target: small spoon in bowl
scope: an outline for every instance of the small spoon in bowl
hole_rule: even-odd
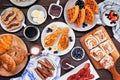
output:
[[[68,63],[65,64],[74,69],[76,67]]]

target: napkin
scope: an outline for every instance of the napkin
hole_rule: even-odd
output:
[[[35,65],[36,60],[42,57],[48,57],[53,61],[54,61],[57,67],[57,72],[56,76],[51,80],[58,80],[59,76],[60,78],[61,67],[59,63],[60,61],[60,57],[51,55],[52,54],[45,53],[44,53],[40,54],[40,55],[36,57],[32,56],[31,55],[30,60],[27,65],[24,71],[20,77],[14,78],[9,79],[12,80],[38,80],[36,76],[35,77],[35,73],[34,75],[31,69],[35,68],[34,67],[34,63]],[[41,80],[42,80],[42,79],[41,78]]]
[[[104,12],[105,11],[109,9],[111,9],[118,12],[119,14],[120,12],[120,0],[106,0],[104,1],[100,3],[99,3],[98,7],[99,5],[99,12],[101,21],[102,19],[102,15]],[[119,21],[116,26],[112,27],[113,35],[114,38],[119,42],[120,42],[120,18],[119,20]],[[120,13],[119,16],[120,17]]]

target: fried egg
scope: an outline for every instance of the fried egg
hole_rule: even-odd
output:
[[[40,15],[40,11],[38,10],[33,10],[31,14],[32,17],[39,17]]]
[[[34,10],[31,14],[32,18],[33,16],[33,21],[39,24],[43,22],[44,22],[45,18],[45,15],[43,11],[38,10]]]

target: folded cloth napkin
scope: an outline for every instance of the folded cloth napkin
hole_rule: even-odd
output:
[[[43,54],[39,54],[41,55],[36,57],[32,56],[31,55],[30,60],[27,65],[24,71],[20,77],[14,78],[9,79],[11,80],[43,80],[39,77],[35,75],[37,74],[33,72],[36,64],[37,60],[43,57],[45,57],[50,58],[53,62],[54,60],[54,64],[55,63],[57,68],[55,69],[57,69],[56,72],[55,77],[52,79],[46,79],[49,80],[58,80],[58,79],[60,76],[61,71],[61,67],[59,63],[60,61],[60,57],[51,55],[46,53],[41,53]],[[39,78],[40,79],[38,79],[38,78]]]
[[[115,11],[119,13],[120,13],[120,2],[117,0],[106,0],[100,3],[99,4],[99,11],[101,21],[102,19],[102,15],[106,10],[110,9]],[[116,26],[113,26],[112,29],[114,38],[119,42],[120,42],[120,18]],[[118,14],[119,15],[120,17],[120,14]]]

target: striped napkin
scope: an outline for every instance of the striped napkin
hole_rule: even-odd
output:
[[[56,76],[52,79],[46,79],[49,80],[58,80],[58,79],[60,76],[61,71],[61,67],[59,63],[60,61],[60,57],[51,55],[46,53],[42,53],[42,54],[39,55],[41,56],[35,57],[31,56],[30,59],[30,60],[27,65],[24,71],[20,77],[14,78],[9,79],[12,80],[38,80],[38,76],[35,75],[34,72],[31,71],[31,68],[34,68],[35,63],[37,60],[38,59],[42,57],[47,57],[51,59],[53,61],[54,61],[57,67],[57,72]],[[40,80],[43,80],[41,79],[40,78],[39,76],[39,79]]]
[[[119,13],[118,16],[119,14],[119,18],[120,16],[120,0],[106,0],[104,1],[100,3],[99,3],[98,7],[99,5],[99,12],[101,21],[102,19],[102,15],[104,12],[105,11],[109,9],[111,9]],[[120,42],[120,18],[119,19],[119,20],[116,26],[113,26],[112,29],[114,38],[119,42]]]

